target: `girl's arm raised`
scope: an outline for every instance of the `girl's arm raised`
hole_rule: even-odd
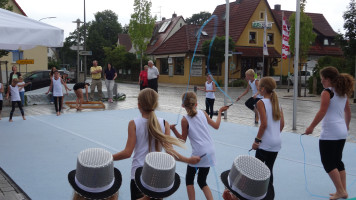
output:
[[[122,160],[125,159],[130,158],[134,150],[136,142],[136,128],[135,124],[133,120],[132,119],[129,123],[128,128],[128,137],[126,145],[124,150],[115,154],[113,154],[113,159],[114,161],[118,160]]]
[[[219,109],[218,116],[216,120],[217,121],[214,121],[208,116],[206,112],[204,112],[207,119],[209,125],[213,127],[214,129],[218,129],[220,125],[221,121],[221,116],[222,112],[227,110],[229,107],[230,106],[226,106],[222,107]]]
[[[189,125],[188,122],[184,116],[181,121],[182,133],[181,135],[177,130],[175,126],[176,126],[175,124],[171,125],[170,124],[170,129],[172,130],[176,137],[186,142],[187,137],[188,133],[188,129]]]

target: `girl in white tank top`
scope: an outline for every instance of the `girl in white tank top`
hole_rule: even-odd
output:
[[[187,112],[187,115],[184,116],[181,121],[182,134],[178,132],[174,125],[170,126],[171,130],[173,131],[177,138],[186,141],[188,136],[192,147],[192,156],[200,156],[201,158],[200,162],[194,165],[190,164],[187,166],[186,181],[188,196],[190,197],[194,196],[194,178],[197,170],[198,172],[198,183],[200,187],[203,191],[207,199],[213,199],[209,186],[206,184],[206,180],[210,167],[215,165],[216,160],[215,155],[215,149],[214,144],[209,132],[208,125],[212,126],[213,128],[218,129],[220,125],[221,119],[221,113],[227,110],[229,106],[222,107],[219,109],[218,116],[215,123],[207,114],[200,110],[197,110],[197,98],[194,92],[188,92],[182,95],[182,99],[183,105]]]
[[[216,88],[215,84],[212,80],[212,75],[208,74],[206,78],[208,80],[205,82],[205,86],[203,90],[203,88],[197,88],[200,90],[205,92],[206,94],[206,98],[205,102],[206,106],[206,112],[210,117],[211,119],[213,116],[214,110],[215,94]]]
[[[175,138],[170,136],[169,123],[160,118],[157,118],[154,111],[158,105],[158,93],[148,87],[139,93],[138,100],[138,108],[141,114],[141,116],[129,122],[128,129],[128,139],[124,150],[113,155],[114,161],[126,159],[131,157],[132,153],[134,153],[131,170],[131,198],[136,199],[142,198],[144,195],[136,186],[134,179],[136,169],[143,166],[146,155],[150,152],[157,151],[161,151],[163,147],[167,153],[171,154],[176,160],[192,164],[198,163],[201,159],[197,156],[193,156],[189,158],[183,156],[173,149],[172,145],[183,147],[184,144]],[[153,130],[150,133],[149,130]]]
[[[281,148],[281,138],[280,134],[284,127],[284,119],[283,112],[280,106],[278,101],[278,97],[275,91],[276,87],[276,82],[270,77],[265,77],[260,80],[259,84],[259,88],[261,95],[265,97],[257,103],[257,109],[260,116],[260,120],[261,124],[258,131],[257,135],[252,145],[252,149],[256,150],[255,157],[265,163],[271,172],[269,187],[268,191],[266,195],[267,199],[274,199],[273,173],[273,167],[279,151]]]

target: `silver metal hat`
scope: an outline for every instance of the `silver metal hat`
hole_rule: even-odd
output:
[[[243,197],[247,199],[261,199],[265,197],[267,192],[271,173],[269,169],[263,162],[256,158],[251,156],[243,155],[237,157],[234,161],[230,171],[228,175],[228,183],[231,188],[236,192]]]

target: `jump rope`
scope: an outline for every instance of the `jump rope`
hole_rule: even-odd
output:
[[[216,15],[212,15],[207,21],[205,21],[198,31],[197,40],[192,58],[190,65],[189,75],[185,95],[184,95],[182,103],[183,103],[186,97],[186,94],[188,91],[190,83],[191,74],[193,63],[199,43],[201,34],[205,26],[213,19],[214,19],[214,29],[213,36],[209,45],[209,52],[208,56],[207,65],[208,74],[211,75],[211,72],[209,67],[211,54],[211,49],[214,41],[216,37],[218,21],[218,17]],[[301,133],[300,138],[300,144],[302,148],[303,154],[304,174],[305,184],[305,188],[309,195],[319,198],[325,198],[329,199],[329,197],[320,195],[314,194],[309,190],[306,171],[306,155],[304,147],[302,141],[302,135],[305,135]],[[216,80],[211,76],[212,80],[215,84],[216,86],[231,102],[230,106],[234,105],[237,101],[235,101],[223,90],[221,88]],[[212,165],[213,172],[215,177],[217,189],[217,192],[221,194],[221,192],[218,179],[218,175],[214,166]],[[208,158],[210,163],[212,164],[212,160],[210,155],[204,154],[200,156],[202,158],[207,155],[207,159]],[[180,110],[177,119],[176,124],[178,124],[180,118],[182,107],[183,106],[180,106]],[[347,187],[348,188],[349,188],[356,183],[356,179]],[[252,149],[248,150],[248,155],[250,155],[250,151],[252,151]],[[218,194],[220,200],[221,200],[221,195]],[[198,169],[196,166],[196,171],[197,173]]]

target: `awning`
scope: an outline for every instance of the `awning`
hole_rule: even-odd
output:
[[[240,55],[243,57],[262,57],[263,55],[263,48],[261,47],[241,47],[239,46],[234,49],[238,52],[239,52],[243,53]],[[281,56],[275,49],[274,47],[268,47],[268,51],[269,55],[264,57],[268,58],[280,58]]]

